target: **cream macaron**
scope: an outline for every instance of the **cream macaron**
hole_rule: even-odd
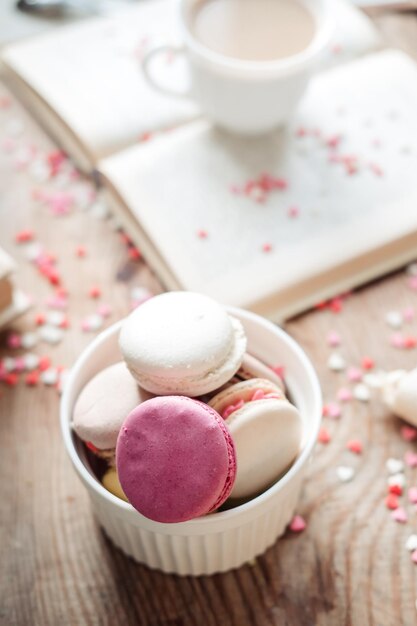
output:
[[[235,444],[237,460],[237,477],[230,498],[251,498],[268,487],[286,471],[299,452],[302,436],[302,419],[298,409],[287,400],[280,387],[269,380],[258,378],[237,383],[215,395],[209,403],[225,420]]]
[[[126,364],[141,387],[157,395],[182,395],[194,397],[206,394],[220,387],[230,379],[240,367],[246,348],[246,338],[242,324],[236,319],[229,315],[223,307],[207,296],[198,293],[179,291],[161,294],[147,301],[135,310],[123,323],[120,334],[119,343]]]
[[[117,439],[121,425],[128,414],[140,403],[150,398],[151,394],[139,388],[124,362],[119,362],[102,370],[89,381],[80,393],[74,408],[72,425],[77,434],[88,446],[97,455],[112,461],[114,457]]]

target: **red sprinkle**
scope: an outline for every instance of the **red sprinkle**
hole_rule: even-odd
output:
[[[39,366],[38,366],[40,371],[44,371],[48,369],[49,368],[51,364],[51,360],[46,356],[44,356],[40,358],[39,362]]]
[[[38,371],[34,370],[35,371],[30,372],[26,375],[25,380],[26,385],[30,386],[34,386],[38,384],[40,376]]]
[[[352,440],[348,441],[346,446],[348,450],[356,454],[361,454],[363,450],[363,446],[361,441],[359,440]]]
[[[19,379],[17,374],[15,373],[7,373],[4,378],[4,382],[9,386],[16,386],[18,382]]]
[[[271,251],[272,249],[272,244],[270,243],[264,243],[262,246],[262,248],[263,252],[267,253]]]
[[[416,439],[417,435],[417,430],[413,427],[405,425],[401,427],[400,434],[401,432],[401,437],[406,441],[412,441]]]
[[[208,236],[208,232],[206,230],[202,229],[201,229],[197,231],[197,236],[201,239],[206,239]]]
[[[361,368],[365,370],[372,370],[375,366],[375,362],[372,358],[368,357],[363,357],[361,361]]]
[[[41,325],[45,324],[46,318],[44,314],[37,314],[35,318],[35,322],[37,326],[41,326]]]
[[[385,502],[385,504],[388,509],[393,510],[397,509],[399,505],[398,496],[395,494],[391,493],[386,497]]]
[[[34,238],[34,234],[32,230],[26,229],[17,233],[15,237],[15,241],[18,243],[24,243],[32,241]]]
[[[89,296],[92,298],[96,299],[100,297],[101,295],[101,290],[98,286],[94,286],[90,288],[89,292]]]
[[[401,485],[393,484],[395,485],[389,485],[388,490],[389,493],[394,494],[398,496],[401,496],[403,492],[403,487],[402,489]]]
[[[128,251],[128,255],[131,260],[139,260],[141,257],[141,253],[138,248],[134,247],[130,247]]]
[[[318,441],[321,443],[326,444],[330,442],[331,441],[331,437],[330,434],[326,428],[322,427],[321,426],[318,436]]]

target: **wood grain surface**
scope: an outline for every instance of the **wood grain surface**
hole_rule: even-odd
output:
[[[22,382],[15,388],[0,386],[0,624],[26,626],[127,625],[344,626],[411,626],[416,623],[417,570],[404,546],[407,537],[417,530],[417,514],[404,496],[401,500],[410,515],[407,525],[394,522],[384,504],[387,487],[386,461],[389,457],[402,458],[406,450],[417,450],[417,443],[405,443],[400,435],[401,421],[389,414],[375,397],[370,403],[351,402],[344,405],[341,419],[324,421],[333,438],[328,445],[317,444],[297,511],[308,521],[307,529],[300,535],[288,533],[254,563],[227,574],[197,578],[182,578],[155,572],[130,560],[111,545],[92,517],[86,492],[73,471],[61,441],[58,421],[59,397],[55,390],[42,385],[31,389]],[[156,292],[161,288],[145,264],[128,260],[124,245],[108,221],[101,221],[80,210],[61,218],[52,217],[31,199],[33,183],[0,154],[0,242],[19,261],[18,283],[37,298],[35,308],[13,326],[18,331],[34,329],[34,316],[52,289],[12,242],[17,230],[32,227],[47,250],[57,254],[59,268],[70,294],[70,328],[60,346],[38,345],[36,352],[50,355],[54,364],[69,367],[91,339],[91,334],[80,332],[81,319],[96,307],[87,294],[91,285],[99,285],[113,312],[108,324],[129,313],[131,287],[144,284]],[[358,365],[364,355],[373,357],[381,369],[416,366],[417,350],[402,351],[391,348],[384,316],[388,310],[417,306],[417,292],[410,289],[403,271],[358,291],[345,301],[342,313],[314,311],[286,323],[286,328],[306,350],[318,371],[326,401],[334,400],[337,390],[346,383],[346,374],[330,372],[327,365],[330,350],[324,338],[331,329],[342,336],[341,352],[350,365]],[[376,21],[390,40],[417,56],[417,18],[413,15],[380,15]],[[25,120],[26,130],[35,144],[48,147],[49,141],[16,104],[9,114]],[[335,472],[340,464],[355,467],[355,478],[342,485]],[[354,438],[363,441],[363,455],[354,455],[345,449],[348,440]],[[406,469],[407,485],[417,485],[417,469]],[[87,258],[80,260],[74,255],[77,244],[87,246]],[[3,334],[0,356],[9,354]],[[409,325],[409,332],[417,335],[417,320]]]

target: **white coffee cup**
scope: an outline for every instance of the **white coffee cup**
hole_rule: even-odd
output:
[[[328,7],[329,0],[298,0],[311,14],[315,23],[315,33],[309,45],[297,54],[272,61],[248,61],[224,56],[204,46],[195,37],[190,28],[191,14],[201,0],[179,0],[179,14],[183,44],[179,46],[166,44],[157,46],[149,51],[143,59],[142,66],[146,79],[152,87],[165,94],[178,97],[187,97],[193,99],[210,119],[220,126],[237,133],[252,135],[264,133],[282,125],[290,118],[308,83],[329,40],[330,22]],[[188,88],[184,91],[177,91],[161,84],[152,71],[152,62],[158,54],[168,54],[175,55],[184,55],[187,61],[190,79]]]

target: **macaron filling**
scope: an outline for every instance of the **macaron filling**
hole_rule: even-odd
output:
[[[254,391],[252,396],[249,399],[245,398],[240,398],[233,404],[227,405],[221,414],[225,420],[233,413],[241,408],[246,404],[250,402],[262,400],[275,399],[283,399],[283,394],[276,392],[266,392],[262,389],[259,388]]]

